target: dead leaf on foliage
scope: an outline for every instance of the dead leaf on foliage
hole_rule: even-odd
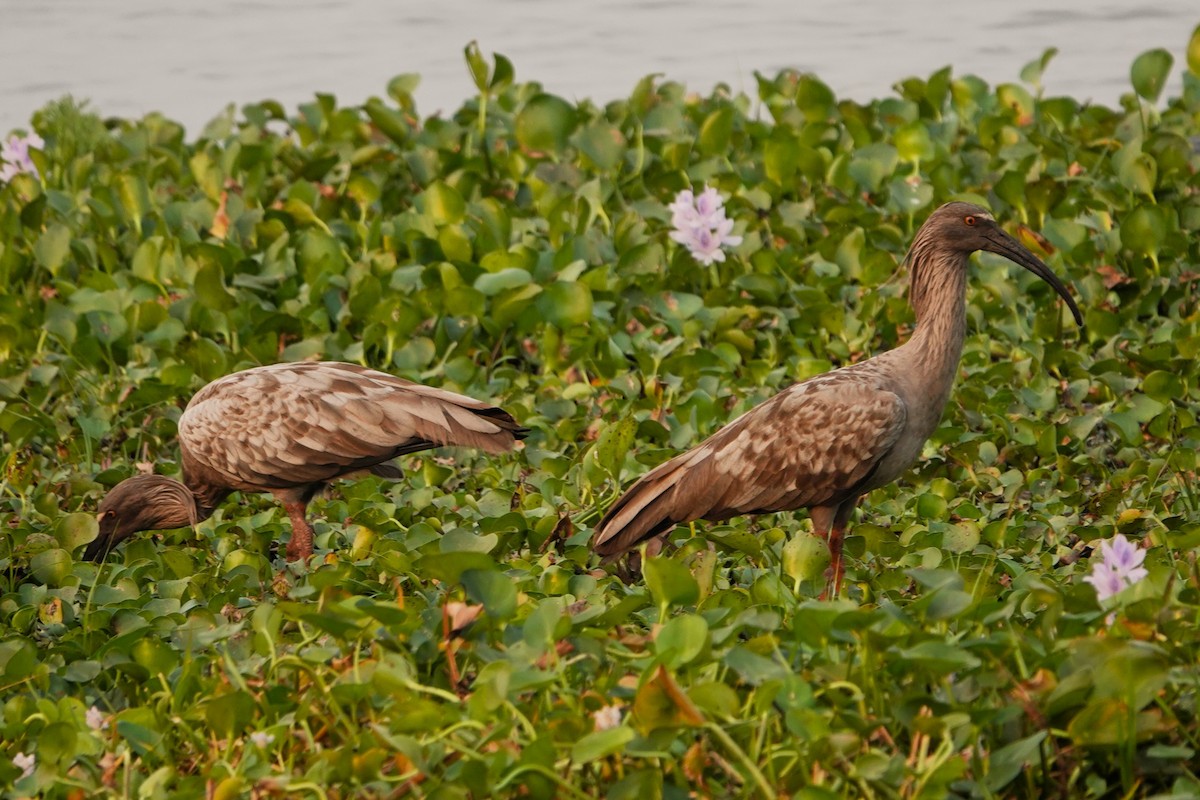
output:
[[[1132,279],[1114,266],[1105,264],[1096,268],[1096,272],[1100,275],[1105,288],[1112,289],[1117,286],[1132,283]]]
[[[459,632],[476,619],[483,611],[483,605],[471,605],[457,601],[447,602],[444,608],[445,617],[448,623],[449,633],[454,634]]]

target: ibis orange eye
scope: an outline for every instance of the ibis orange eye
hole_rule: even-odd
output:
[[[968,215],[964,217],[964,223],[969,226],[974,226],[976,223],[976,217],[972,215]]]

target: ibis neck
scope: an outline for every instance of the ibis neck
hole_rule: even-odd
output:
[[[215,473],[195,460],[187,448],[181,445],[181,457],[184,483],[191,492],[195,502],[197,521],[207,520],[231,492],[229,488],[223,486],[219,480],[214,480]]]
[[[939,416],[952,388],[961,355],[966,332],[965,303],[967,264],[965,254],[941,255],[924,254],[914,245],[910,267],[912,278],[910,297],[916,316],[916,329],[905,347],[909,367],[927,395],[927,407]]]

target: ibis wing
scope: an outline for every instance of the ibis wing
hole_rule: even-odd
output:
[[[376,467],[402,454],[444,445],[470,446],[494,453],[508,450],[526,432],[503,410],[466,396],[418,384],[355,365],[332,362],[305,362],[264,367],[237,373],[208,385],[192,399],[179,422],[180,443],[194,459],[247,488],[282,488],[327,481],[350,472]],[[375,470],[388,475],[387,466]]]
[[[792,386],[729,424],[695,448],[664,463],[641,478],[613,505],[596,529],[594,548],[603,555],[614,556],[680,523],[698,519],[721,520],[740,515],[795,509],[825,504],[855,494],[900,437],[908,414],[901,398],[874,383],[835,373]]]

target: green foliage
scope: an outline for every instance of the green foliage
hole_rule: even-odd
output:
[[[1159,50],[1138,57],[1120,109],[1043,95],[1052,50],[1001,87],[944,69],[868,104],[840,99],[814,75],[758,75],[754,98],[719,89],[707,98],[648,76],[624,100],[570,103],[516,77],[508,59],[465,50],[477,96],[450,116],[419,117],[407,74],[359,109],[322,94],[290,114],[270,100],[219,116],[194,140],[163,116],[102,122],[70,99],[49,105],[32,123],[47,143],[38,170],[0,187],[0,510],[0,782],[12,796],[667,796],[922,797],[1196,795],[1200,500],[1197,494],[1200,217],[1198,33],[1189,48],[1182,97],[1159,101],[1173,65]],[[679,548],[644,562],[644,581],[627,585],[597,567],[587,547],[592,526],[623,485],[787,385],[898,344],[912,328],[900,264],[912,234],[931,209],[953,197],[981,201],[1073,286],[1088,323],[1077,333],[1044,287],[1000,258],[978,257],[969,291],[968,338],[954,397],[921,462],[905,480],[870,494],[846,541],[848,600],[817,602],[828,557],[801,514],[679,528]],[[175,427],[182,404],[206,381],[248,365],[315,357],[353,361],[497,402],[532,429],[523,451],[504,458],[454,451],[404,457],[405,480],[344,482],[313,503],[318,556],[307,570],[281,561],[287,516],[266,498],[232,500],[197,529],[131,538],[100,567],[80,560],[103,491],[147,462],[176,473]],[[744,242],[722,262],[703,269],[669,239],[669,204],[679,189],[717,186]],[[1148,578],[1103,610],[1086,583],[1086,547],[1120,532],[1148,545]],[[37,770],[18,781],[17,753],[37,755]]]

